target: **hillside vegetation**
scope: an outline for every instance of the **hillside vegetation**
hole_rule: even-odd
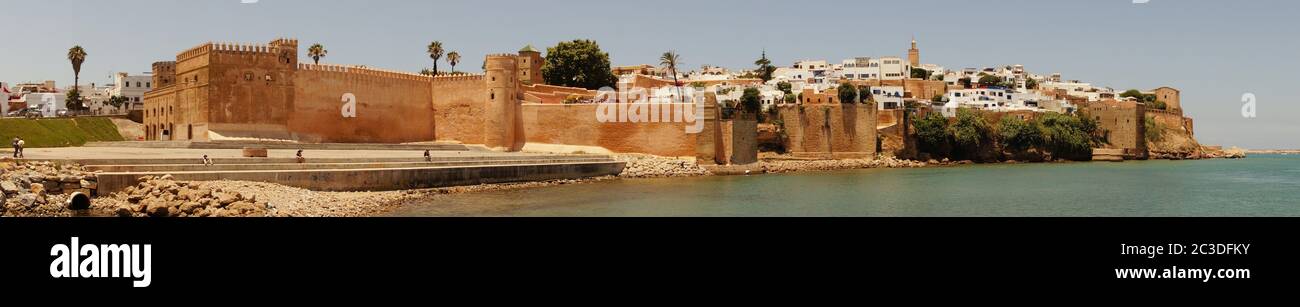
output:
[[[22,137],[26,142],[26,148],[40,148],[81,146],[88,142],[109,141],[124,141],[116,126],[109,118],[95,117],[85,118],[28,119],[0,119],[0,138],[5,148],[10,147],[10,142],[15,136]]]

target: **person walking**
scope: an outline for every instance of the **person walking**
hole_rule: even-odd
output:
[[[305,163],[305,159],[303,155],[303,150],[301,149],[299,149],[296,154],[297,163]]]
[[[17,158],[21,158],[25,159],[25,154],[24,150],[25,146],[25,140],[24,140],[20,137],[16,138],[18,139],[16,148],[17,154],[16,152]]]
[[[14,152],[13,153],[13,158],[18,159],[20,156],[21,151],[19,143],[20,143],[20,137],[16,137],[12,140],[11,144],[13,148]]]
[[[432,162],[432,158],[430,150],[425,150],[424,153],[424,157],[426,162]]]

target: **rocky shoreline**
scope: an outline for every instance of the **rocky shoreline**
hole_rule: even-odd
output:
[[[78,165],[63,165],[46,162],[0,162],[0,216],[30,217],[108,216],[131,217],[363,217],[381,215],[401,205],[424,203],[440,195],[535,188],[621,179],[698,177],[716,175],[693,158],[680,158],[633,154],[613,156],[618,161],[628,162],[625,171],[621,175],[585,179],[495,184],[415,190],[372,192],[321,192],[262,182],[220,181],[193,182],[177,181],[168,176],[142,178],[139,184],[122,192],[94,198],[90,210],[70,211],[66,205],[72,191],[93,195],[95,175]],[[860,169],[945,167],[974,164],[970,161],[916,161],[884,156],[873,159],[809,159],[780,155],[764,155],[757,164],[746,166],[741,174],[773,174]],[[1208,153],[1195,158],[1242,158],[1245,152],[1225,151],[1221,153]],[[1166,157],[1153,153],[1153,158],[1187,159],[1174,156]]]

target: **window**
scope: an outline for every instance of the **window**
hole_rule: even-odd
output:
[[[144,87],[148,88],[151,88],[151,82],[146,82],[146,86]]]

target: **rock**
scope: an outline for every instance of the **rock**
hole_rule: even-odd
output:
[[[164,202],[155,201],[147,204],[146,212],[149,216],[154,217],[167,217],[171,216],[171,206],[170,206]]]
[[[13,182],[7,181],[0,181],[0,189],[4,193],[11,194],[18,193],[19,189],[18,185]]]
[[[17,203],[23,207],[30,208],[37,204],[37,197],[32,194],[22,194],[15,198],[17,201]]]
[[[166,174],[158,178],[158,180],[163,181],[169,181],[174,179],[174,176],[170,174]]]
[[[133,217],[135,212],[131,206],[126,205],[122,205],[117,207],[113,212],[119,217]]]
[[[33,185],[31,189],[31,193],[34,194],[39,197],[40,196],[44,196],[46,193],[46,187],[43,185]]]
[[[82,180],[80,182],[81,187],[87,189],[93,189],[91,190],[97,189],[97,183],[96,181]]]
[[[187,214],[195,214],[200,210],[204,208],[200,203],[196,202],[186,202],[180,206],[180,211]]]
[[[217,202],[219,206],[224,207],[233,203],[240,199],[234,194],[230,193],[222,193],[217,196]]]

